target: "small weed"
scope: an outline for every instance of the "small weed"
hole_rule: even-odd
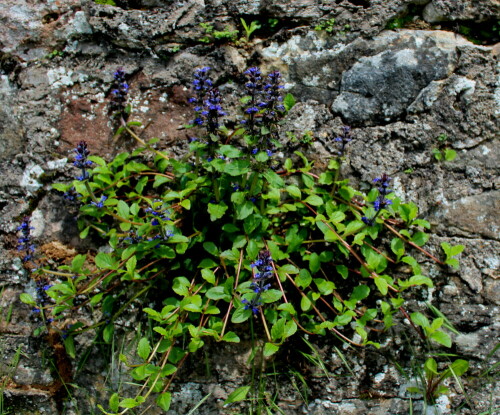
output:
[[[95,3],[98,4],[104,5],[117,6],[114,0],[94,0]]]
[[[449,392],[449,388],[442,383],[449,378],[455,378],[455,380],[459,382],[458,378],[464,374],[469,368],[469,364],[466,360],[458,359],[447,365],[443,371],[439,372],[437,363],[434,358],[429,358],[424,362],[423,371],[420,372],[420,386],[411,386],[407,388],[408,392],[421,394],[425,399],[426,403],[433,405],[438,397]]]
[[[448,147],[448,137],[446,134],[442,134],[437,137],[438,144],[439,142],[438,147],[432,149],[432,153],[435,159],[440,162],[443,161],[453,161],[457,155],[456,151]]]
[[[65,53],[64,51],[57,50],[53,50],[53,51],[45,56],[45,59],[51,60],[58,57],[64,57]]]
[[[248,25],[244,19],[240,18],[241,23],[245,31],[245,36],[246,42],[249,42],[251,35],[257,30],[261,28],[260,22],[256,21],[252,21],[250,25]]]
[[[334,33],[335,27],[335,18],[331,18],[323,21],[314,27],[314,30],[319,31],[324,31],[330,34]]]
[[[218,41],[235,41],[238,36],[238,30],[232,30],[226,26],[225,30],[219,31],[214,28],[213,24],[209,23],[200,23],[199,25],[204,31],[204,36],[197,40],[203,43],[212,43]]]

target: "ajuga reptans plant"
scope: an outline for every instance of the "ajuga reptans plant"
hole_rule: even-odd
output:
[[[91,256],[77,254],[71,263],[54,270],[41,266],[32,273],[35,279],[51,280],[42,287],[47,298],[33,298],[25,293],[22,300],[51,315],[51,330],[59,330],[69,355],[76,356],[79,333],[93,329],[105,343],[112,343],[117,322],[130,315],[129,305],[140,300],[142,313],[134,317],[148,319],[153,330],[139,335],[135,357],[122,355],[121,363],[128,368],[133,383],[145,385],[132,396],[124,396],[117,384],[108,403],[99,406],[104,413],[121,414],[154,400],[164,411],[170,407],[170,385],[184,362],[210,342],[238,343],[250,324],[254,337],[262,337],[262,356],[270,358],[301,333],[320,336],[331,335],[349,345],[378,347],[379,333],[394,325],[393,315],[402,312],[406,317],[406,293],[422,286],[433,287],[432,279],[423,275],[413,254],[418,250],[442,265],[455,263],[460,247],[446,246],[446,260],[440,261],[422,248],[428,238],[429,222],[418,218],[417,206],[401,202],[389,189],[390,177],[383,171],[374,181],[375,187],[366,195],[351,187],[338,173],[356,133],[345,126],[337,140],[338,152],[324,171],[319,171],[300,151],[285,159],[278,157],[283,120],[295,101],[290,94],[284,95],[282,76],[277,70],[265,75],[255,66],[245,71],[240,121],[233,130],[225,124],[224,98],[208,67],[195,70],[191,99],[193,118],[187,126],[189,155],[179,160],[160,150],[158,140],[144,141],[139,133],[142,124],[124,118],[129,88],[122,70],[115,72],[116,87],[112,94],[113,107],[121,122],[117,134],[126,133],[140,144],[133,153],[123,153],[107,162],[81,141],[75,151],[76,180],[69,184],[57,183],[54,188],[66,194],[73,189],[80,207],[78,222],[81,238],[91,237],[105,248]],[[423,330],[418,314],[412,322],[421,338],[450,347],[452,341],[436,319],[431,323],[433,330]],[[76,319],[76,308],[94,309],[92,323],[77,322],[69,328],[61,326],[66,319]],[[24,256],[32,254],[26,234],[22,239]],[[413,270],[407,275],[395,270],[404,263]],[[29,229],[29,221],[24,221],[19,230]]]

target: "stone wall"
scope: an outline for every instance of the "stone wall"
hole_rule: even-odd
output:
[[[427,273],[434,278],[437,287],[424,298],[440,309],[459,331],[453,352],[470,360],[472,368],[463,381],[470,401],[465,406],[458,390],[442,401],[441,413],[477,414],[499,406],[500,387],[479,374],[498,360],[498,355],[488,356],[498,342],[500,294],[499,271],[499,152],[500,78],[498,20],[500,4],[497,0],[254,0],[119,0],[116,7],[87,0],[47,1],[3,0],[0,5],[0,271],[2,319],[0,323],[0,373],[3,377],[4,413],[97,414],[96,403],[109,397],[104,385],[121,380],[117,367],[110,371],[105,350],[95,345],[83,369],[69,359],[56,335],[34,338],[29,306],[19,302],[19,294],[34,287],[16,252],[16,228],[24,215],[31,214],[38,248],[58,262],[83,249],[73,225],[73,214],[49,188],[53,181],[70,179],[68,160],[76,143],[83,139],[104,158],[129,148],[133,143],[113,140],[114,126],[109,117],[107,104],[115,68],[123,67],[130,76],[133,117],[150,124],[146,135],[160,138],[160,146],[178,155],[186,151],[186,132],[179,128],[192,116],[186,102],[194,67],[211,66],[222,91],[231,97],[246,67],[258,64],[264,72],[278,68],[298,102],[291,112],[285,128],[299,135],[311,130],[316,140],[304,151],[321,167],[335,151],[331,139],[345,122],[356,131],[344,173],[363,190],[382,170],[394,177],[395,192],[405,200],[418,203],[423,217],[431,221],[434,235],[429,249],[438,256],[440,241],[466,245],[459,271],[445,270],[426,263]],[[307,367],[308,399],[306,403],[289,382],[269,388],[278,392],[280,408],[287,414],[407,414],[410,403],[405,388],[409,381],[392,365],[391,358],[410,365],[408,351],[389,337],[383,350],[344,350],[352,369],[348,372],[330,340],[316,340],[322,357],[332,376],[326,378],[315,367]],[[185,414],[210,392],[197,414],[233,413],[221,404],[230,392],[248,379],[249,369],[245,364],[250,345],[244,342],[236,347],[211,348],[213,366],[209,377],[196,362],[189,362],[174,388],[174,400],[169,414]],[[239,19],[258,20],[263,26],[246,41],[214,40],[204,44],[202,22],[212,23],[217,30],[243,30]],[[443,133],[458,156],[451,162],[438,162],[431,153]],[[277,367],[283,368],[298,357],[291,352],[278,357]],[[335,18],[331,30],[314,30],[316,24]],[[81,353],[93,342],[91,337],[78,346]],[[68,395],[63,383],[76,385]],[[417,400],[416,413],[423,404]]]

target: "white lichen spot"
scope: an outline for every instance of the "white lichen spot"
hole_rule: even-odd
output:
[[[122,22],[118,27],[118,28],[123,34],[127,34],[129,32],[130,28],[126,23]]]
[[[377,384],[382,383],[386,376],[386,373],[384,372],[380,372],[382,373],[377,373],[374,377],[374,382]],[[384,366],[383,369],[384,371],[387,370],[387,366]]]
[[[30,193],[35,193],[38,189],[42,187],[42,184],[38,182],[38,178],[45,172],[40,166],[33,164],[29,164],[26,168],[21,179],[20,183],[21,187],[23,187]]]
[[[32,212],[31,217],[31,225],[34,229],[31,231],[31,235],[35,238],[39,238],[40,237],[44,234],[45,226],[45,220],[43,212],[39,209],[36,209]]]
[[[142,113],[147,113],[149,111],[149,107],[145,106],[140,106],[139,109]]]
[[[314,87],[315,87],[319,86],[319,82],[320,80],[319,76],[314,76],[310,77],[304,77],[302,80],[303,85]]]
[[[404,49],[395,53],[396,62],[398,66],[405,67],[415,67],[418,65],[418,61],[415,56],[415,51],[410,49]]]
[[[74,84],[71,78],[73,72],[71,71],[66,72],[66,68],[62,67],[60,67],[53,69],[49,69],[47,72],[47,77],[50,85],[54,90],[62,86],[70,86]]]
[[[487,155],[491,152],[490,148],[486,147],[488,146],[483,145],[479,148],[481,148],[481,151],[482,155]]]
[[[47,161],[47,168],[50,170],[57,170],[62,168],[67,164],[68,160],[67,158],[64,158],[60,159]]]

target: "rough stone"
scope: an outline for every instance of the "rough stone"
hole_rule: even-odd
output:
[[[375,42],[380,43],[386,43],[385,51],[369,57],[362,58],[342,75],[340,94],[335,100],[332,106],[333,111],[341,113],[343,117],[348,123],[385,122],[393,121],[402,115],[424,88],[434,81],[446,78],[452,72],[457,60],[456,48],[462,41],[457,42],[453,34],[438,32],[415,32],[401,31],[398,37],[391,33],[381,35]]]
[[[493,191],[473,196],[465,197],[453,202],[444,210],[443,215],[448,226],[470,233],[479,235],[498,240],[500,239],[500,230],[496,220],[500,206],[500,191]]]
[[[451,20],[472,20],[478,22],[497,18],[500,13],[500,3],[496,0],[458,0],[454,1],[440,0],[431,0],[425,7],[423,11],[423,16],[424,20],[430,23],[434,23]]]
[[[498,217],[500,81],[497,47],[475,45],[454,32],[445,32],[425,22],[457,22],[490,22],[498,16],[498,0],[415,0],[269,1],[169,1],[151,0],[117,1],[119,8],[88,1],[36,2],[25,0],[4,0],[0,5],[0,118],[0,274],[2,311],[12,310],[9,321],[0,323],[1,338],[6,352],[0,371],[11,380],[5,390],[4,406],[15,414],[60,413],[62,401],[53,399],[57,381],[42,363],[40,352],[55,353],[55,346],[30,335],[36,323],[28,305],[18,302],[20,292],[35,293],[35,282],[28,276],[16,250],[16,227],[23,216],[32,215],[36,244],[48,262],[67,263],[74,252],[96,251],[95,241],[80,241],[75,223],[76,207],[64,204],[60,195],[50,189],[50,181],[69,181],[75,175],[71,163],[74,144],[83,139],[105,159],[136,146],[134,141],[112,138],[116,126],[109,117],[107,104],[113,81],[112,74],[119,65],[127,71],[133,112],[130,119],[144,122],[144,138],[160,137],[159,147],[175,155],[185,155],[188,131],[180,127],[193,116],[187,104],[193,67],[211,66],[215,82],[227,98],[224,102],[229,127],[237,124],[242,72],[249,66],[260,64],[264,72],[279,68],[297,101],[282,129],[294,133],[300,141],[292,144],[283,133],[279,158],[292,157],[297,149],[313,160],[319,172],[339,150],[334,140],[345,120],[353,123],[354,140],[347,146],[346,162],[340,174],[355,186],[368,191],[374,178],[387,171],[393,178],[394,190],[404,201],[418,203],[422,217],[430,220],[434,236],[427,249],[442,260],[441,242],[466,245],[459,270],[428,264],[422,254],[423,271],[433,279],[436,287],[411,302],[418,309],[427,300],[440,309],[460,333],[455,337],[457,352],[471,361],[471,372],[464,380],[473,408],[461,408],[461,415],[474,415],[486,411],[490,396],[500,396],[499,386],[476,383],[486,361],[498,341],[499,269]],[[415,346],[410,356],[404,342],[418,343],[404,324],[394,337],[383,334],[381,351],[352,351],[330,338],[313,338],[328,373],[304,361],[293,343],[275,358],[277,382],[268,381],[265,396],[275,396],[278,407],[286,414],[408,414],[410,406],[405,377],[391,366],[392,359],[401,363],[408,376],[413,358],[423,358],[426,351]],[[241,345],[210,345],[211,376],[207,375],[203,357],[194,355],[172,386],[173,400],[170,413],[187,413],[210,393],[199,414],[227,414],[246,411],[245,403],[223,408],[224,399],[237,387],[248,384],[250,341],[243,329]],[[104,355],[95,346],[91,332],[77,338],[77,355],[89,349],[94,359],[74,377],[73,401],[65,403],[66,415],[94,413],[97,404],[109,401],[108,385],[124,385],[125,368],[116,362],[108,377]],[[216,29],[235,28],[243,35],[240,17],[248,23],[257,19],[262,26],[247,43],[199,42],[205,34],[200,22],[213,24]],[[408,30],[385,31],[386,24],[410,11],[417,13]],[[442,145],[457,150],[456,160],[438,163],[432,150]],[[129,329],[137,325],[138,305],[116,323]],[[459,409],[462,402],[456,387],[444,405]],[[15,374],[8,365],[19,346],[24,353]],[[331,33],[314,30],[315,24],[335,18]],[[74,317],[89,324],[94,316],[83,310]],[[312,144],[299,143],[307,129],[312,132]],[[413,411],[428,411],[422,401],[413,401]],[[123,347],[132,343],[135,332],[128,332]],[[268,17],[279,20],[275,28],[268,25]],[[444,134],[448,137],[444,145],[437,139]],[[53,326],[58,330],[65,329],[62,321]],[[300,375],[308,382],[301,386]]]

